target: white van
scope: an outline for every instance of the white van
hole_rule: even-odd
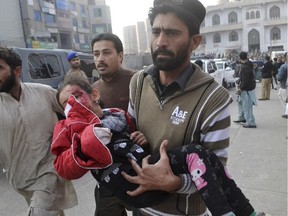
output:
[[[227,60],[218,59],[214,59],[215,62],[218,70],[222,70],[226,86],[224,87],[234,87],[235,85],[235,80],[233,76],[235,72],[236,71],[229,67],[229,66],[231,62]]]
[[[202,70],[206,73],[207,73],[213,77],[214,77],[215,81],[219,83],[219,84],[225,86],[223,87],[227,87],[224,78],[224,72],[220,70],[218,70],[214,60],[212,59],[200,59],[203,63]],[[196,63],[194,62],[198,59],[192,59],[194,60],[189,60],[193,63]]]
[[[285,53],[287,53],[287,51],[272,51],[271,54],[270,59],[273,60],[275,58],[277,58],[281,56],[284,56]]]

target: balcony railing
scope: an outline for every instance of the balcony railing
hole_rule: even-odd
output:
[[[235,23],[231,24],[226,24],[222,25],[221,23],[221,25],[209,26],[202,27],[200,30],[201,33],[211,33],[215,32],[228,31],[240,29],[243,29],[243,24],[241,23]]]

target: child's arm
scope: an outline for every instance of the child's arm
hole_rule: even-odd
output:
[[[109,143],[111,137],[110,130],[103,128],[99,128],[100,122],[99,118],[89,109],[78,102],[73,95],[69,99],[65,109],[66,119],[58,122],[55,127],[51,147],[51,151],[56,157],[54,161],[54,165],[55,169],[60,176],[68,180],[80,178],[91,169],[101,168],[109,166],[112,162],[112,158],[109,151],[103,142]]]
[[[133,142],[134,143],[135,143],[143,147],[144,145],[145,147],[148,143],[148,142],[146,138],[143,133],[140,132],[140,131],[136,131],[130,134],[130,138]]]
[[[63,178],[69,180],[77,179],[81,177],[88,172],[88,169],[84,169],[77,164],[76,161],[77,156],[76,151],[73,151],[73,146],[76,150],[80,140],[76,133],[74,137],[70,129],[66,125],[66,121],[62,120],[57,123],[54,129],[53,140],[51,147],[51,152],[56,156],[54,162],[54,167],[58,174]]]

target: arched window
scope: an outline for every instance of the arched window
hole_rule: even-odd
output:
[[[274,6],[272,7],[271,7],[269,11],[269,15],[271,19],[275,19],[280,18],[280,8],[278,6]]]
[[[246,20],[249,20],[250,19],[250,15],[249,12],[246,12]]]
[[[260,17],[260,11],[257,10],[256,13],[256,18],[259,19]]]
[[[251,19],[255,19],[255,12],[253,11],[251,11]]]
[[[213,43],[220,43],[221,41],[221,37],[219,33],[215,33],[213,36]]]
[[[238,33],[234,31],[232,31],[229,35],[229,41],[238,41]]]
[[[277,27],[273,27],[270,32],[270,40],[280,40],[281,38],[281,30]]]
[[[202,36],[202,39],[201,44],[206,44],[206,37],[204,36]]]
[[[229,24],[237,23],[238,21],[237,13],[233,11],[229,13],[228,16],[228,20]]]
[[[253,45],[260,44],[260,34],[257,30],[253,29],[248,33],[248,41],[249,45]]]
[[[216,14],[216,16],[215,14],[212,19],[212,23],[213,27],[215,25],[220,25],[220,16]]]

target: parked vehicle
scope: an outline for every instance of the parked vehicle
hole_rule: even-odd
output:
[[[229,67],[234,70],[235,70],[237,63],[236,65],[236,61],[233,61],[229,63],[228,67]]]
[[[225,82],[226,86],[224,87],[234,87],[235,85],[235,80],[233,76],[235,71],[231,68],[229,67],[230,63],[230,61],[226,60],[216,59],[218,60],[215,60],[216,65],[218,70],[222,70],[223,71],[223,75]]]
[[[287,51],[272,51],[271,54],[271,59],[274,60],[272,59],[277,58],[281,56],[284,56],[285,53],[287,53]]]
[[[224,79],[224,72],[220,70],[217,70],[217,67],[214,60],[212,59],[204,58],[206,59],[199,59],[203,62],[203,66],[202,70],[206,73],[207,73],[213,77],[214,77],[215,81],[219,83],[219,84],[225,86],[223,87],[227,87],[227,85]],[[194,63],[197,60],[195,59],[191,59],[190,61]]]
[[[65,75],[70,68],[70,65],[66,58],[67,54],[71,51],[67,50],[49,50],[41,49],[19,48],[13,47],[12,49],[21,57],[22,61],[22,68],[21,81],[24,82],[43,83],[51,86],[54,88],[58,88],[59,83],[64,79]],[[78,52],[81,63],[81,70],[83,70],[91,81],[91,82],[97,80],[99,76],[96,70],[92,54]]]

